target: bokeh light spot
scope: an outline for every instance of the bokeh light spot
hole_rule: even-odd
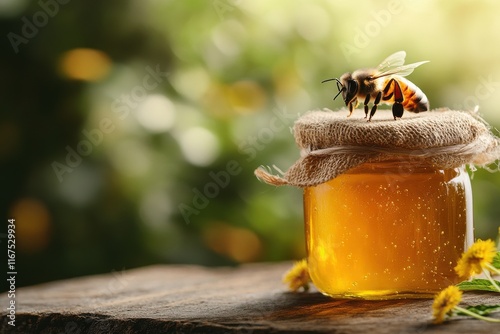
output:
[[[248,262],[257,260],[262,252],[262,244],[258,236],[252,231],[246,228],[236,227],[223,223],[213,223],[203,232],[203,238],[206,245],[215,252],[226,256],[238,262]]]
[[[187,161],[194,165],[201,166],[208,166],[217,158],[220,152],[220,145],[218,139],[211,131],[201,127],[193,127],[182,133],[179,139],[179,143],[183,154]]]
[[[23,198],[14,203],[11,209],[10,217],[15,219],[16,250],[26,253],[35,253],[44,250],[49,244],[52,231],[52,218],[48,210],[43,203],[38,200],[30,198]]]
[[[196,101],[200,99],[207,90],[210,82],[210,78],[208,74],[205,69],[200,67],[196,68],[191,68],[187,70],[182,70],[172,75],[171,80],[172,84],[179,93],[188,98]]]
[[[266,100],[265,92],[258,84],[253,81],[239,81],[230,86],[228,97],[230,104],[235,111],[239,113],[247,113],[258,110],[264,107]]]
[[[164,132],[169,130],[173,126],[175,119],[175,108],[172,102],[164,96],[159,94],[154,94],[146,97],[137,110],[136,116],[139,123],[146,129],[151,132]]]
[[[70,79],[88,81],[97,81],[105,77],[109,72],[112,64],[111,60],[107,54],[99,50],[82,48],[78,48],[66,52],[62,56],[60,62],[60,67],[63,74]]]

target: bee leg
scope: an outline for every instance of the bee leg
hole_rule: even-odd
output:
[[[372,120],[371,119],[375,113],[377,109],[377,107],[380,102],[382,96],[382,92],[378,92],[378,93],[375,99],[374,104],[371,110],[369,120],[368,118],[368,122]]]
[[[355,107],[354,102],[350,102],[349,105],[349,115],[346,117],[350,117]]]
[[[368,114],[368,109],[369,111],[368,104],[370,100],[371,96],[368,94],[365,99],[364,104],[365,119],[367,118]]]
[[[404,112],[404,109],[401,103],[395,103],[392,108],[393,116],[394,116],[394,120],[397,120],[397,118],[401,118]]]
[[[395,102],[392,108],[392,112],[395,120],[402,117],[404,112],[404,109],[402,103],[404,99],[403,96],[401,89],[398,82],[395,79],[390,80],[394,82],[394,100]]]
[[[358,106],[358,102],[356,101],[352,101],[354,102],[349,103],[349,115],[346,116],[349,117],[352,115],[352,111]]]

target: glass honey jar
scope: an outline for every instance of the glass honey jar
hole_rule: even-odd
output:
[[[305,232],[309,274],[318,291],[336,298],[389,299],[408,298],[430,298],[447,286],[458,283],[459,279],[454,269],[460,256],[473,242],[472,201],[471,183],[464,166],[486,166],[500,159],[500,139],[493,134],[485,121],[472,112],[439,109],[421,113],[408,113],[395,122],[391,111],[380,110],[371,122],[356,117],[357,109],[350,118],[347,111],[314,110],[300,116],[294,124],[293,134],[301,156],[285,173],[278,168],[262,167],[255,170],[255,175],[262,181],[275,186],[289,185],[303,188]]]
[[[472,214],[472,199],[470,179],[464,168],[439,169],[427,163],[398,159],[388,161],[365,163],[346,172],[329,181],[304,189],[305,232],[309,272],[312,280],[318,290],[327,295],[338,298],[386,299],[407,298],[430,298],[444,288],[459,281],[454,268],[460,256],[473,241]]]

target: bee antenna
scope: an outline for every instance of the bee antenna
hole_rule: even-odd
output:
[[[338,93],[337,93],[333,99],[334,100],[340,95],[345,88],[343,87],[344,88],[340,89]]]
[[[339,83],[341,82],[336,78],[331,78],[329,79],[324,80],[320,83],[330,82],[328,81],[334,81],[334,80],[338,82]]]
[[[337,87],[339,91],[335,96],[333,99],[334,100],[344,91],[346,90],[345,86],[342,83],[338,78],[331,78],[329,79],[324,80],[320,83],[323,83],[331,81],[336,81],[337,83]]]

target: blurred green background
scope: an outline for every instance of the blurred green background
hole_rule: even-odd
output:
[[[301,189],[272,187],[257,181],[252,172],[260,165],[276,165],[284,170],[299,157],[290,129],[296,116],[312,108],[342,108],[341,100],[332,101],[334,85],[319,82],[361,67],[374,66],[394,51],[407,50],[407,63],[431,60],[408,77],[428,95],[431,106],[470,109],[479,104],[481,115],[494,127],[500,127],[500,26],[498,1],[320,1],[210,0],[188,1],[132,0],[41,0],[4,0],[0,2],[0,24],[3,38],[0,56],[0,163],[0,207],[4,218],[16,218],[18,286],[67,277],[120,270],[155,263],[189,263],[219,265],[301,258],[305,256]],[[495,239],[500,222],[500,174],[479,170],[473,176],[475,236]],[[0,240],[6,247],[6,222]]]

